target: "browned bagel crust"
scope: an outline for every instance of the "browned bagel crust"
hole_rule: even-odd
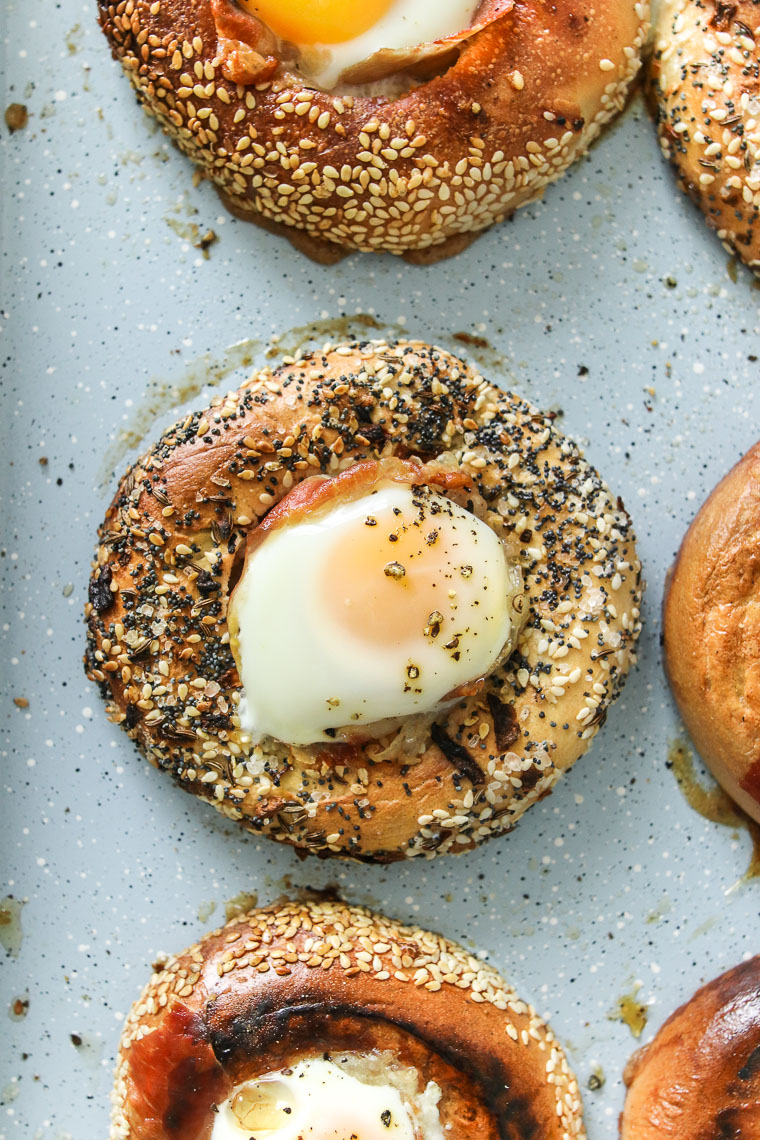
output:
[[[662,0],[655,28],[655,43],[649,76],[649,92],[655,108],[662,151],[676,170],[679,186],[697,203],[727,249],[736,254],[756,272],[760,271],[760,127],[756,108],[760,90],[760,73],[757,60],[760,44],[760,14],[755,0]]]
[[[624,1072],[628,1091],[620,1125],[621,1140],[719,1140],[723,1138],[752,1138],[760,1135],[760,956],[733,968],[703,987],[668,1019],[651,1044],[635,1053]]]
[[[237,212],[310,235],[309,252],[334,260],[333,247],[401,253],[441,245],[441,255],[461,249],[461,235],[482,230],[538,196],[595,140],[603,125],[620,110],[637,71],[648,27],[649,0],[521,0],[464,44],[457,62],[444,73],[396,99],[336,95],[306,87],[299,78],[278,71],[271,80],[254,86],[234,83],[224,77],[225,62],[212,9],[251,21],[229,0],[99,0],[101,24],[143,104],[221,191]]]
[[[666,587],[663,613],[665,662],[670,684],[686,726],[701,756],[724,788],[747,813],[760,822],[760,545],[760,442],[741,459],[712,492],[687,531]]]
[[[206,1140],[212,1119],[211,1101],[220,1103],[237,1083],[328,1051],[385,1052],[420,1074],[422,1088],[431,1079],[442,1087],[441,1118],[449,1140],[514,1140],[531,1135],[546,1140],[577,1140],[585,1135],[578,1084],[552,1031],[492,968],[445,938],[339,902],[324,901],[273,905],[236,918],[157,970],[127,1019],[121,1041],[114,1094],[111,1140]],[[155,1118],[175,1124],[156,1127]]]
[[[630,666],[639,626],[640,570],[628,517],[572,442],[530,405],[495,388],[453,355],[422,344],[365,342],[314,353],[253,377],[243,388],[169,430],[123,479],[103,525],[90,590],[86,668],[109,702],[109,710],[156,766],[168,771],[185,787],[246,827],[311,851],[380,860],[464,849],[505,830],[588,748]],[[512,657],[489,677],[484,691],[463,700],[428,731],[422,753],[375,760],[376,746],[315,746],[316,752],[274,745],[254,749],[245,744],[235,712],[241,689],[225,623],[230,580],[238,571],[248,529],[300,479],[318,472],[336,473],[361,459],[393,456],[444,459],[469,477],[487,506],[486,519],[499,534],[515,539],[526,588],[527,622]]]

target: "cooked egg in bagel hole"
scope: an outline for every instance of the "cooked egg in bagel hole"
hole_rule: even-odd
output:
[[[422,1096],[415,1096],[416,1074],[386,1064],[386,1058],[347,1054],[325,1055],[308,1058],[286,1069],[261,1076],[237,1086],[224,1103],[219,1105],[210,1140],[249,1140],[254,1136],[263,1140],[419,1140],[444,1140],[436,1107],[442,1091],[433,1081],[428,1083]],[[398,1086],[406,1084],[405,1097]]]
[[[259,741],[266,735],[290,744],[305,745],[321,741],[359,742],[391,732],[404,716],[438,712],[483,685],[483,678],[511,652],[523,623],[522,573],[506,542],[470,510],[444,493],[475,496],[472,480],[463,473],[439,466],[391,460],[362,462],[334,477],[316,476],[301,482],[276,506],[250,536],[243,573],[231,597],[228,621],[244,694],[240,706],[241,723]]]
[[[239,915],[157,967],[124,1021],[114,1083],[111,1140],[514,1140],[585,1140],[579,1086],[556,1035],[530,1004],[474,949],[467,950],[439,934],[331,898],[280,902]]]
[[[341,82],[367,82],[443,54],[457,41],[473,33],[472,25],[477,11],[500,12],[510,6],[502,0],[438,0],[434,5],[428,0],[367,0],[363,4],[352,0],[320,0],[307,6],[294,0],[284,3],[279,0],[239,0],[240,6],[262,21],[278,39],[278,55],[287,57],[289,48],[294,51],[294,64],[303,76],[325,89],[333,89]]]

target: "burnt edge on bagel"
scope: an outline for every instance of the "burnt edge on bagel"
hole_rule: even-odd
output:
[[[146,1117],[162,1126],[150,1139],[205,1136],[209,1114],[243,1081],[296,1064],[301,1057],[343,1052],[383,1054],[417,1070],[419,1080],[436,1079],[443,1092],[439,1108],[452,1140],[463,1140],[474,1133],[486,1140],[528,1140],[580,1140],[584,1135],[579,1086],[551,1029],[493,968],[445,938],[338,901],[313,903],[282,902],[237,917],[158,969],[127,1018],[121,1042],[113,1101],[112,1140],[139,1140]]]
[[[553,3],[484,4],[503,11],[459,47],[457,60],[442,73],[396,98],[322,91],[280,68],[270,54],[260,55],[262,25],[230,0],[99,0],[100,23],[141,102],[179,146],[213,181],[231,212],[290,239],[303,253],[331,264],[347,250],[388,251],[424,264],[460,252],[476,234],[537,197],[585,151],[622,107],[638,71],[649,25],[649,0],[557,0]],[[261,61],[249,74],[237,66],[242,49]]]
[[[573,442],[558,433],[551,419],[513,395],[499,391],[451,354],[421,344],[361,342],[313,353],[256,376],[246,385],[171,429],[124,477],[101,529],[88,606],[87,675],[99,685],[113,719],[121,724],[154,765],[243,825],[312,852],[378,860],[464,849],[510,828],[526,808],[551,790],[558,777],[589,746],[634,659],[642,585],[629,518]],[[467,473],[494,529],[514,540],[525,582],[528,619],[513,655],[428,732],[424,752],[374,761],[372,748],[335,744],[314,751],[241,745],[235,710],[241,689],[224,615],[249,530],[301,477],[335,473],[361,459],[394,456],[442,457]]]

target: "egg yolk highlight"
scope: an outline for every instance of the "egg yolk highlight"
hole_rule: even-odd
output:
[[[377,646],[401,645],[408,641],[411,630],[422,636],[432,614],[447,615],[457,609],[456,586],[466,559],[462,542],[450,525],[436,526],[436,519],[429,517],[419,526],[399,518],[398,525],[389,529],[387,517],[378,521],[370,516],[362,527],[340,535],[333,544],[323,569],[321,587],[322,603],[334,626]]]
[[[242,5],[261,20],[281,39],[304,45],[342,43],[353,39],[369,30],[393,7],[394,0],[326,0],[309,0],[308,4],[300,0],[241,0]]]

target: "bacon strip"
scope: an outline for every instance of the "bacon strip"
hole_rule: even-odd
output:
[[[128,1055],[130,1091],[129,1098],[129,1115],[138,1127],[141,1140],[166,1140],[169,1136],[180,1140],[207,1140],[213,1120],[213,1106],[226,1098],[228,1082],[211,1046],[205,1038],[200,1017],[179,1003],[164,1016],[157,1029],[131,1044]]]
[[[311,520],[327,510],[335,502],[349,502],[368,493],[381,482],[391,481],[409,485],[439,488],[445,493],[453,490],[472,487],[472,480],[466,472],[455,470],[448,470],[433,463],[423,464],[401,459],[384,460],[362,460],[335,477],[319,475],[304,479],[273,507],[249,535],[246,555],[250,556],[268,534],[286,523],[291,525],[307,519]]]

